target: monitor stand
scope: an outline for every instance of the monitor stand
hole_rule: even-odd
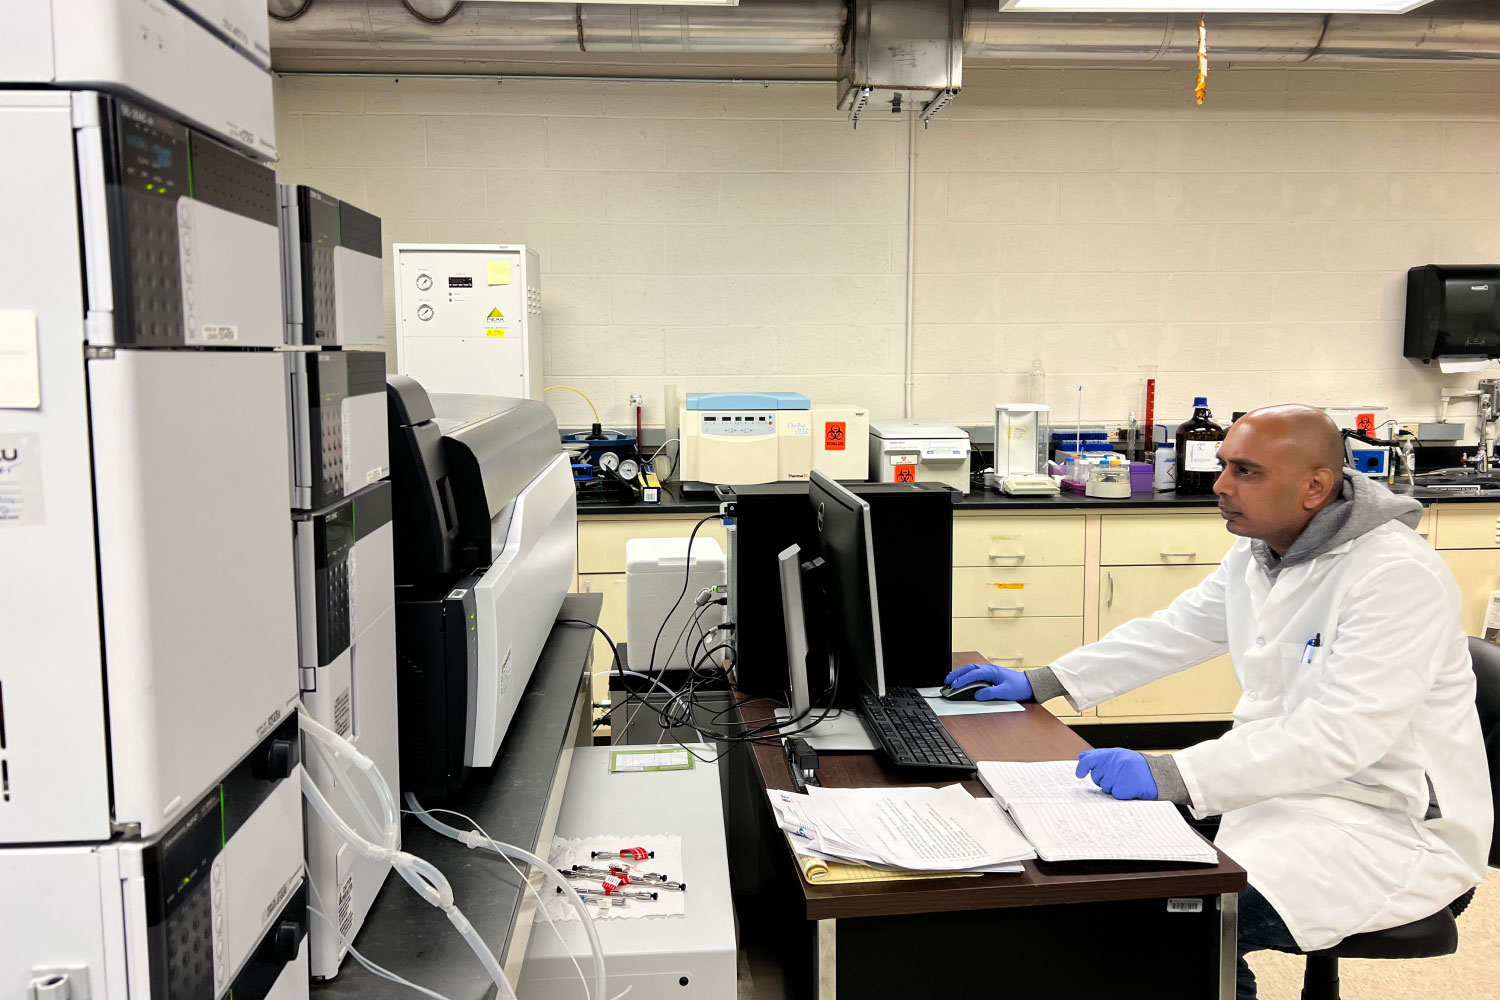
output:
[[[857,710],[847,708],[834,710],[828,717],[809,729],[800,729],[809,721],[817,719],[822,709],[815,709],[795,728],[799,730],[791,734],[803,739],[815,750],[829,752],[845,751],[852,752],[858,751],[873,752],[879,747],[870,736]],[[800,714],[799,710],[780,708],[775,713],[778,720],[784,722]]]
[[[828,717],[807,729],[802,728],[823,714],[824,706],[812,707],[807,671],[809,652],[801,582],[800,547],[793,545],[779,555],[782,597],[791,690],[791,707],[776,710],[777,721],[785,723],[800,717],[801,721],[787,728],[797,730],[792,734],[803,739],[814,749],[820,751],[873,751],[878,749],[857,711],[847,708],[830,711]]]

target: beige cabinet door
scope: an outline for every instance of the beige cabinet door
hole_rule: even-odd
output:
[[[1454,575],[1462,597],[1462,614],[1464,630],[1469,636],[1483,635],[1483,625],[1492,592],[1500,588],[1500,549],[1475,549],[1471,550],[1443,550],[1438,552]],[[1440,518],[1448,515],[1446,508]]]
[[[617,644],[626,642],[626,578],[624,573],[582,574],[578,579],[578,591],[582,593],[600,593],[604,596],[598,624]],[[594,674],[592,681],[593,700],[597,701],[608,697],[609,678],[607,672],[613,668],[613,655],[609,645],[599,633],[595,631],[592,670]]]
[[[1082,618],[1047,618],[997,619],[955,618],[952,630],[952,649],[957,650],[978,650],[993,663],[1014,669],[1026,669],[1044,666],[1081,644],[1083,632]],[[1044,707],[1059,717],[1074,717],[1078,715],[1064,699],[1058,698],[1044,703]]]
[[[1099,717],[1141,716],[1230,715],[1241,694],[1229,659],[1226,655],[1149,684],[1097,706]],[[1125,566],[1100,569],[1100,636],[1134,618],[1147,617],[1167,606],[1183,592],[1195,586],[1218,568],[1213,565],[1191,565],[1183,566]]]

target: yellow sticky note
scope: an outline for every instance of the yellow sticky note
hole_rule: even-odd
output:
[[[487,281],[489,286],[502,285],[507,285],[511,283],[511,262],[507,260],[493,260],[487,262]]]
[[[27,310],[0,310],[0,408],[36,409],[40,407],[40,377],[38,343],[35,312]]]

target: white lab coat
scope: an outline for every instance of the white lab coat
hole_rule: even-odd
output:
[[[1390,521],[1305,563],[1284,568],[1273,584],[1242,538],[1208,579],[1150,619],[1136,619],[1051,665],[1076,709],[1087,707],[1228,651],[1243,692],[1229,733],[1174,754],[1197,817],[1224,814],[1217,844],[1248,871],[1249,881],[1275,907],[1303,951],[1329,947],[1351,934],[1393,927],[1431,915],[1483,879],[1493,820],[1487,769],[1475,705],[1475,682],[1460,617],[1460,593],[1445,563],[1409,528]],[[1317,635],[1322,643],[1304,664],[1307,641]],[[1432,794],[1442,817],[1424,820]]]

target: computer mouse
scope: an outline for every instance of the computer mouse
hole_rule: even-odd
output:
[[[946,686],[942,687],[939,693],[941,698],[952,701],[970,701],[975,700],[977,691],[990,687],[989,683],[982,681],[976,681],[957,688]]]

